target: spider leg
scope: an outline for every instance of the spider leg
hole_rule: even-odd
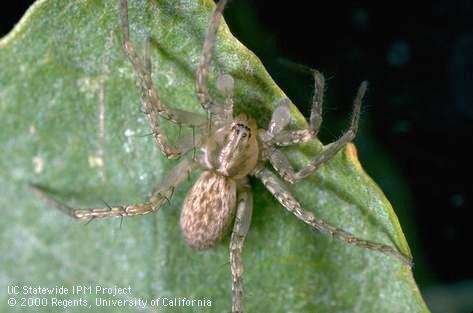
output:
[[[206,122],[206,118],[198,114],[168,107],[162,103],[155,89],[151,75],[151,67],[149,39],[146,40],[144,58],[143,62],[139,57],[133,45],[130,41],[129,36],[128,9],[127,0],[121,0],[120,10],[121,18],[121,26],[123,34],[123,47],[137,75],[142,93],[142,101],[144,108],[146,114],[156,142],[164,155],[169,158],[177,158],[182,154],[181,151],[169,142],[168,138],[162,131],[159,126],[159,116],[185,126],[196,127],[200,127],[204,126]]]
[[[164,198],[153,197],[149,202],[119,206],[111,206],[107,205],[101,208],[79,209],[70,207],[70,206],[59,201],[52,197],[40,186],[34,185],[33,188],[41,197],[45,199],[48,204],[57,208],[64,213],[76,219],[87,219],[91,220],[96,218],[115,217],[125,217],[139,215],[143,215],[151,212],[158,207],[164,202]]]
[[[357,246],[378,251],[382,253],[392,255],[399,259],[408,266],[412,266],[412,261],[411,257],[402,253],[390,246],[383,244],[358,238],[352,234],[341,229],[339,229],[327,223],[310,212],[305,211],[300,204],[285,187],[283,182],[272,172],[262,166],[258,166],[255,170],[253,175],[262,181],[266,188],[270,191],[280,204],[302,221],[323,233],[326,233],[331,235],[338,240]]]
[[[269,155],[269,160],[273,168],[274,168],[281,178],[290,183],[295,183],[295,178],[296,172],[286,156],[282,151],[275,148],[271,148],[270,152],[266,154]]]
[[[212,57],[214,45],[221,16],[227,0],[220,0],[217,5],[213,13],[208,26],[207,35],[205,39],[199,64],[198,65],[196,73],[196,93],[203,109],[207,111],[209,114],[213,113],[217,113],[219,108],[211,98],[209,92],[207,84],[208,84],[209,65]]]
[[[314,138],[318,134],[322,121],[322,113],[324,92],[325,80],[323,75],[317,70],[313,70],[314,84],[314,92],[311,110],[311,114],[309,120],[310,128],[313,132]]]
[[[271,146],[271,153],[267,153],[272,164],[285,180],[291,183],[305,178],[313,173],[320,165],[333,157],[348,143],[354,139],[357,131],[362,99],[367,89],[367,83],[365,80],[360,87],[354,102],[354,109],[350,128],[336,141],[326,146],[323,151],[319,154],[307,165],[298,171],[296,173],[285,157],[281,152],[277,153],[274,153],[275,149]]]
[[[234,84],[234,80],[232,76],[227,74],[223,74],[217,79],[216,86],[219,91],[224,97],[223,110],[221,113],[221,120],[225,123],[230,123],[233,118],[233,100]]]
[[[232,313],[239,313],[243,312],[243,283],[242,279],[243,271],[243,265],[241,259],[241,253],[246,235],[250,226],[253,203],[253,199],[248,185],[246,185],[244,189],[238,192],[237,203],[237,209],[235,221],[231,237],[230,246],[230,263],[232,275]]]
[[[309,121],[309,127],[305,129],[299,130],[284,131],[283,128],[289,123],[290,119],[289,99],[282,100],[274,112],[268,130],[264,136],[265,141],[277,146],[287,146],[307,142],[317,136],[322,122],[322,113],[324,89],[325,81],[323,75],[316,70],[312,70],[314,81],[314,94],[311,109],[311,113]],[[282,109],[285,105],[287,108],[284,113]],[[286,116],[281,116],[281,114],[288,114]]]
[[[187,178],[188,173],[194,169],[196,165],[195,163],[187,158],[185,158],[177,164],[165,181],[160,185],[147,202],[136,204],[131,204],[120,206],[111,206],[104,202],[106,206],[101,208],[81,209],[73,208],[65,204],[60,202],[51,196],[45,188],[36,184],[30,184],[34,191],[49,204],[57,208],[64,213],[74,218],[79,219],[107,218],[110,217],[126,217],[147,214],[160,208],[164,203],[168,201],[176,187]]]

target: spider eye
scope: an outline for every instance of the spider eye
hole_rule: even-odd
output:
[[[241,138],[247,138],[251,137],[251,132],[249,127],[244,124],[240,123],[237,123],[232,126],[232,128],[233,134],[236,136],[241,136]]]

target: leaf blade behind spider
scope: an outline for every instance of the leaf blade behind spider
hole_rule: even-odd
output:
[[[93,221],[86,226],[63,215],[33,196],[27,186],[30,181],[49,186],[63,202],[81,207],[102,205],[102,199],[112,204],[143,201],[175,163],[163,159],[154,145],[145,117],[139,110],[139,97],[131,67],[120,46],[117,3],[88,1],[77,2],[44,0],[37,3],[12,33],[0,41],[0,106],[2,129],[0,139],[4,152],[0,161],[3,217],[0,222],[2,238],[0,253],[4,259],[0,275],[0,289],[6,290],[6,285],[61,285],[70,288],[74,285],[131,286],[133,294],[123,299],[138,297],[145,299],[181,297],[212,300],[212,307],[187,307],[182,310],[221,312],[230,308],[230,276],[228,262],[228,240],[211,251],[196,253],[185,246],[178,225],[180,204],[195,177],[178,189],[170,203],[155,214],[125,220],[121,228],[119,220]],[[255,200],[254,217],[244,251],[246,303],[249,312],[331,312],[335,311],[368,312],[416,312],[427,311],[409,270],[392,258],[339,243],[311,230],[281,208],[259,182],[253,181]],[[146,35],[151,35],[154,78],[163,101],[177,108],[200,112],[194,91],[194,74],[212,4],[208,1],[130,1],[131,38],[141,53]],[[369,239],[397,245],[408,254],[407,244],[385,197],[355,163],[352,155],[344,151],[312,178],[290,188],[304,205],[330,222]],[[284,95],[271,79],[258,59],[225,30],[219,38],[210,78],[213,83],[220,73],[229,73],[235,78],[237,111],[245,111],[256,118],[260,127],[266,127],[276,104]],[[300,164],[319,151],[320,144],[315,144],[288,150],[294,162]],[[178,128],[163,120],[165,130],[177,138]],[[303,126],[302,116],[293,109],[294,126]],[[137,312],[135,307],[112,308],[108,312]],[[0,301],[1,312],[8,309],[4,292]],[[85,295],[92,304],[97,295]],[[49,312],[60,312],[59,308],[47,308]],[[82,308],[72,308],[72,312],[83,312]],[[168,307],[162,311],[177,311]]]

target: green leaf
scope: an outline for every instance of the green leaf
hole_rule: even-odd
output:
[[[144,201],[175,163],[162,157],[150,136],[145,115],[140,112],[140,98],[132,68],[121,47],[118,1],[62,1],[44,0],[36,3],[11,33],[0,41],[0,143],[2,148],[0,185],[2,216],[0,223],[2,265],[0,271],[0,311],[28,311],[18,306],[23,295],[7,295],[7,286],[69,287],[69,295],[45,295],[33,296],[47,299],[47,306],[30,308],[36,312],[92,312],[77,305],[64,309],[67,303],[53,305],[53,299],[86,299],[95,312],[143,312],[134,306],[95,307],[96,298],[148,299],[144,312],[156,312],[149,301],[160,297],[161,312],[229,312],[231,300],[231,279],[228,261],[228,238],[211,251],[195,252],[186,246],[179,230],[179,213],[183,198],[198,173],[177,190],[170,203],[156,213],[124,220],[120,228],[120,219],[96,220],[86,225],[64,215],[33,195],[28,186],[29,181],[50,187],[61,200],[78,207],[103,206],[101,198],[112,205]],[[308,227],[282,208],[257,180],[252,180],[255,199],[254,215],[243,253],[246,309],[250,312],[428,312],[409,268],[393,257],[338,242]],[[151,35],[154,77],[161,99],[170,106],[201,112],[194,90],[194,75],[213,2],[184,0],[180,1],[130,1],[131,38],[141,52],[145,37]],[[354,146],[350,146],[307,180],[289,187],[305,207],[332,224],[367,239],[391,245],[409,255],[409,249],[394,211],[380,189],[363,171],[357,160]],[[211,87],[220,73],[230,73],[236,80],[236,112],[244,111],[256,118],[260,127],[266,127],[275,103],[285,95],[271,79],[258,59],[234,38],[225,25],[219,35],[210,77]],[[288,153],[295,164],[303,165],[321,149],[320,143],[289,149]],[[163,307],[163,298],[209,299],[211,307],[186,306]],[[95,286],[112,287],[131,287],[131,294],[116,296],[95,294]],[[92,286],[92,294],[71,295],[75,285]],[[166,131],[175,139],[179,134],[179,127],[164,121]],[[302,127],[305,123],[302,116],[293,109],[293,127]],[[8,306],[7,301],[11,296],[18,301],[15,309]]]

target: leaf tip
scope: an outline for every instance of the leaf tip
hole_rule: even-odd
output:
[[[357,150],[355,145],[352,143],[348,143],[346,146],[346,155],[349,161],[355,166],[357,170],[364,173],[364,170],[358,158]]]

